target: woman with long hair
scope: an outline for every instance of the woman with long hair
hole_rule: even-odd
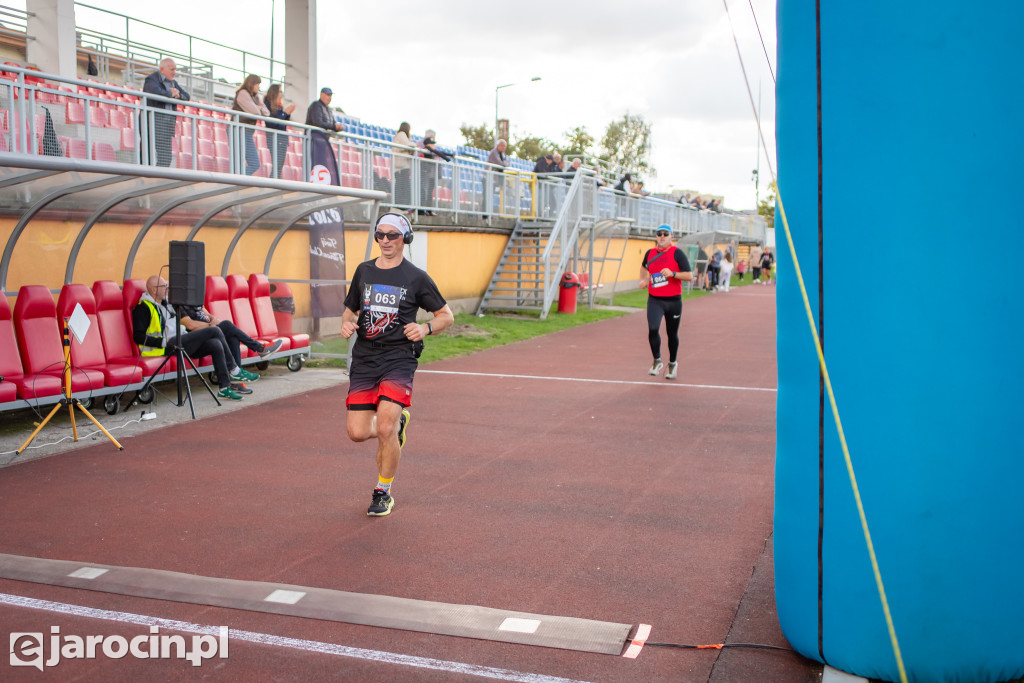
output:
[[[296,106],[294,103],[285,103],[283,95],[283,87],[279,84],[273,84],[268,89],[264,97],[264,103],[269,112],[271,117],[285,121],[289,121]],[[280,178],[282,168],[285,162],[290,136],[276,132],[269,135],[273,140],[270,146],[271,150],[276,150],[276,173],[274,177]],[[267,128],[279,131],[284,131],[288,128],[284,123],[279,124],[267,122]]]
[[[270,113],[259,94],[259,88],[261,81],[259,76],[250,73],[236,92],[232,109],[255,115],[269,116]],[[254,175],[259,169],[261,164],[253,137],[256,119],[239,116],[238,120],[243,126],[243,136],[245,144],[246,175]]]
[[[411,139],[411,125],[407,122],[402,122],[393,138],[393,143],[402,146],[394,148],[395,190],[394,204],[404,208],[409,207],[412,203],[411,183],[412,151],[414,144]]]

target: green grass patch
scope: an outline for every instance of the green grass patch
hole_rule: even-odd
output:
[[[542,321],[537,311],[493,311],[481,317],[471,314],[456,314],[454,325],[443,333],[427,338],[424,352],[420,359],[422,363],[465,355],[481,350],[503,345],[602,320],[622,316],[624,312],[598,308],[590,311],[584,306],[579,308],[577,314],[561,314],[553,311]],[[339,354],[347,353],[349,341],[336,336],[313,344],[312,353]],[[307,364],[311,367],[346,367],[343,359],[313,357]]]
[[[465,355],[478,351],[519,341],[622,315],[626,312],[597,308],[590,310],[581,303],[576,314],[559,314],[554,305],[546,319],[541,320],[537,311],[492,311],[482,317],[466,313],[456,315],[453,327],[441,334],[427,338],[424,352],[420,359],[422,363]],[[613,306],[641,309],[646,309],[647,291],[639,290],[614,294]],[[313,343],[312,353],[343,355],[347,353],[349,341],[335,336]],[[345,367],[345,359],[313,357],[306,364],[311,367]],[[695,289],[683,295],[684,299],[696,299],[710,293]],[[742,286],[750,283],[749,275],[742,283],[734,275],[730,287]]]
[[[637,290],[615,294],[613,300],[613,305],[618,306],[641,308],[646,308],[647,290]],[[735,288],[751,284],[752,280],[750,274],[745,274],[744,280],[740,281],[735,273],[730,280],[730,288]],[[683,299],[686,300],[698,298],[705,296],[711,293],[694,288],[688,294],[684,288],[683,295]]]

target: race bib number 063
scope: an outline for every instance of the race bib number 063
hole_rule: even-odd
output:
[[[374,313],[383,314],[397,314],[398,308],[401,297],[401,288],[393,286],[376,284],[372,286],[369,299],[369,310]]]

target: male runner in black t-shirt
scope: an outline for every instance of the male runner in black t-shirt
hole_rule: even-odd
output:
[[[347,430],[350,439],[357,442],[377,437],[378,480],[367,515],[382,516],[390,513],[395,503],[390,491],[404,444],[414,375],[423,337],[443,331],[454,322],[453,313],[430,276],[403,258],[404,245],[413,241],[410,222],[402,214],[386,213],[378,219],[374,235],[382,255],[358,265],[345,300],[341,334],[345,339],[358,332],[352,351],[349,391],[346,403],[348,410]],[[433,313],[433,320],[420,324],[415,321],[420,308]]]

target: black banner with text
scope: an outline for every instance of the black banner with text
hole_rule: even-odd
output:
[[[344,218],[341,208],[328,208],[309,215],[310,275],[311,280],[346,280],[346,275],[344,231]],[[334,185],[340,185],[337,160],[326,134],[314,131],[311,137],[311,182]],[[317,318],[342,316],[344,310],[345,284],[321,284],[314,282],[311,286],[311,299],[312,317]]]

